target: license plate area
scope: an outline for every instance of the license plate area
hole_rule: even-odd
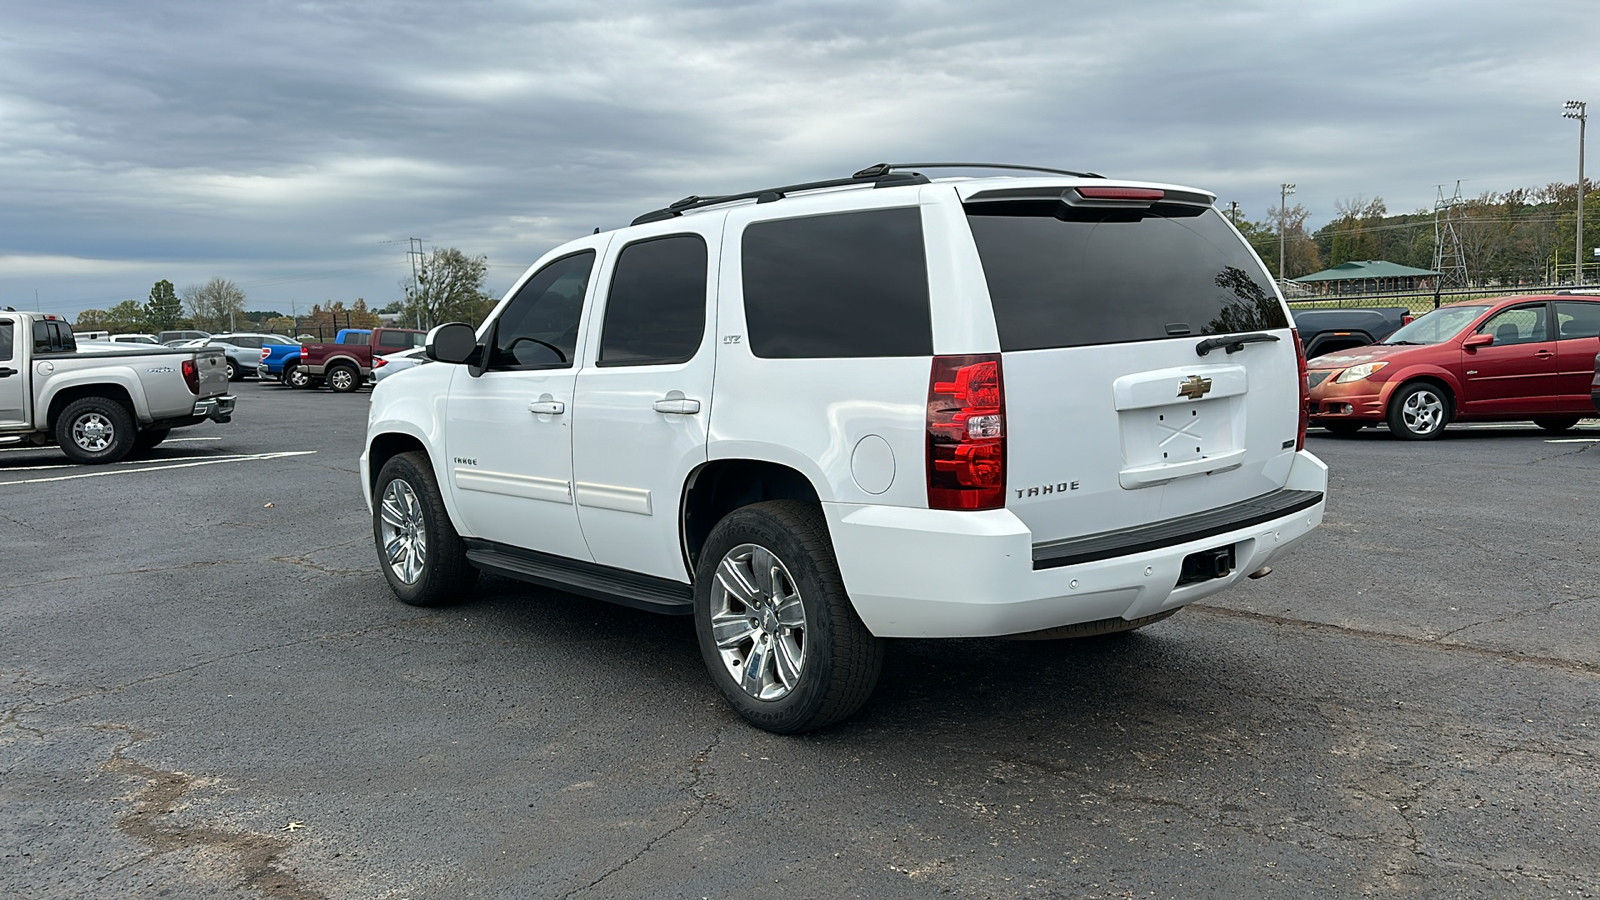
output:
[[[1190,554],[1184,558],[1176,586],[1183,586],[1222,578],[1232,573],[1236,565],[1235,546],[1231,544],[1223,547],[1209,549]]]

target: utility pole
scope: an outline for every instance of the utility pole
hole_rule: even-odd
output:
[[[1575,275],[1575,283],[1580,286],[1584,284],[1584,275],[1583,208],[1585,191],[1584,168],[1584,148],[1586,125],[1586,101],[1568,100],[1564,105],[1563,117],[1578,120],[1580,124],[1580,140],[1577,190],[1578,194],[1577,209]]]
[[[1294,183],[1281,183],[1280,188],[1279,227],[1280,233],[1280,265],[1278,274],[1280,283],[1287,281],[1286,268],[1286,200],[1287,196],[1294,194],[1296,186]]]

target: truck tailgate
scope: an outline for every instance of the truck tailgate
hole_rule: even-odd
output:
[[[198,387],[197,394],[201,399],[226,394],[229,386],[225,351],[219,347],[207,347],[196,351],[195,359],[198,375]]]

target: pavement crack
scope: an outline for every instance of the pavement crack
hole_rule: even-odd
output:
[[[120,831],[150,848],[150,852],[129,863],[98,876],[101,881],[142,862],[176,851],[209,851],[203,862],[206,875],[216,872],[215,861],[220,858],[224,870],[238,885],[272,900],[325,900],[325,895],[305,884],[280,861],[291,845],[288,840],[255,832],[229,829],[211,825],[181,823],[173,818],[183,797],[195,786],[197,780],[184,772],[159,770],[127,757],[129,749],[152,735],[124,725],[101,726],[127,732],[129,740],[114,749],[110,760],[101,767],[107,772],[144,782],[134,799],[135,809],[115,823]]]
[[[1485,648],[1466,644],[1442,641],[1440,636],[1421,638],[1378,631],[1196,603],[1190,603],[1187,608],[1197,613],[1230,618],[1247,619],[1271,625],[1300,627],[1310,631],[1328,631],[1354,637],[1474,656],[1497,661],[1541,665],[1592,678],[1600,677],[1600,665],[1581,662],[1560,658]]]
[[[703,791],[700,786],[705,776],[704,768],[710,757],[723,740],[726,730],[719,730],[707,745],[694,755],[688,768],[691,778],[685,788],[694,800],[680,817],[678,822],[646,842],[637,852],[613,866],[587,885],[575,889],[562,896],[562,900],[566,900],[592,890],[614,875],[630,866],[648,854],[658,844],[684,828],[702,813],[707,805],[717,797],[714,793]]]
[[[1497,617],[1467,624],[1440,634],[1437,639],[1442,640],[1464,631],[1486,625],[1501,624],[1534,613],[1551,611],[1569,604],[1596,600],[1600,597],[1580,597],[1548,602],[1543,606],[1520,610]]]
[[[167,567],[142,567],[129,570],[72,575],[38,581],[17,583],[6,585],[10,589],[59,584],[84,579],[143,574],[178,572],[231,564],[238,562],[237,560],[208,560]]]
[[[1545,456],[1533,459],[1524,464],[1524,466],[1532,466],[1553,459],[1575,456],[1586,452],[1595,446],[1595,442],[1591,442],[1580,445],[1575,449],[1570,451],[1555,453]]]

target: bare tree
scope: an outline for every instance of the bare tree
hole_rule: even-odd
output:
[[[411,327],[429,328],[445,322],[458,321],[476,325],[481,323],[492,307],[493,300],[483,292],[482,285],[487,273],[486,256],[468,256],[456,248],[434,249],[420,264],[416,281],[401,281],[405,293],[401,324]]]
[[[229,280],[221,278],[213,278],[203,284],[191,284],[182,289],[179,295],[188,308],[197,328],[215,332],[234,329],[238,314],[244,311],[246,295],[239,287]]]

